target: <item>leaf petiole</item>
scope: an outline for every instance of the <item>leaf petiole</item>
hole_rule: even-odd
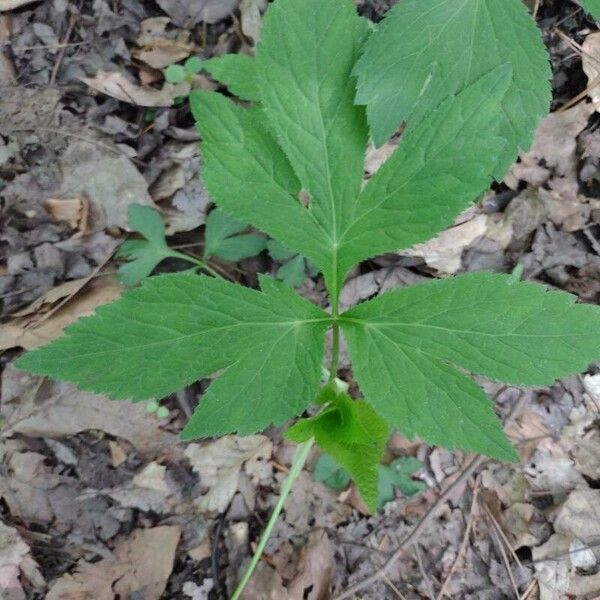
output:
[[[315,439],[311,438],[297,448],[293,462],[289,473],[282,486],[279,498],[268,521],[267,525],[262,534],[251,561],[231,597],[231,600],[238,600],[252,576],[261,557],[268,540],[283,508],[285,502],[292,488],[295,481],[300,474],[307,460],[313,445]]]

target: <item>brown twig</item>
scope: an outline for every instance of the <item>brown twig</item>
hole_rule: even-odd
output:
[[[441,589],[436,600],[440,600],[446,594],[446,590],[456,569],[460,563],[465,552],[468,543],[474,520],[475,510],[477,506],[478,488],[477,484],[473,491],[473,496],[469,515],[460,548]]]
[[[474,456],[464,466],[461,473],[455,481],[448,486],[411,531],[401,540],[398,546],[382,567],[372,574],[350,586],[344,591],[333,597],[333,600],[343,600],[349,598],[359,591],[379,581],[394,565],[401,556],[409,543],[414,543],[421,535],[442,504],[489,459],[484,456]],[[522,393],[505,420],[505,426],[511,423],[518,415],[527,395]],[[494,395],[496,399],[509,386],[505,386]]]
[[[75,15],[72,14],[70,17],[68,28],[64,39],[50,76],[49,85],[52,86],[54,85],[60,66],[63,60],[69,39],[71,36],[76,20]]]
[[[499,550],[509,577],[517,600],[522,599],[520,594],[510,566],[510,562],[507,555],[502,541],[498,533],[495,521],[490,518],[490,514],[488,509],[487,515],[491,530],[493,535],[496,540]]]

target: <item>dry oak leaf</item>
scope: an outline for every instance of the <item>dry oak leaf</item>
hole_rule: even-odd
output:
[[[207,493],[199,498],[197,502],[201,510],[224,512],[238,489],[240,473],[244,464],[247,471],[255,471],[259,461],[270,459],[272,452],[272,442],[264,435],[253,435],[248,437],[226,436],[206,445],[194,444],[189,444],[185,451],[194,471],[200,475],[202,485],[208,488]]]
[[[162,596],[173,568],[175,553],[181,534],[179,527],[173,526],[160,526],[156,528],[135,530],[130,537],[120,541],[114,551],[114,560],[106,559],[93,563],[80,560],[73,571],[64,575],[54,583],[47,596],[46,600],[113,600],[117,597],[124,598],[136,598],[140,600],[159,600]]]
[[[130,81],[123,73],[99,70],[93,78],[84,77],[80,80],[97,91],[120,100],[137,106],[150,107],[169,107],[173,105],[175,98],[185,96],[190,92],[190,85],[186,82],[175,85],[166,83],[161,90],[140,86]]]

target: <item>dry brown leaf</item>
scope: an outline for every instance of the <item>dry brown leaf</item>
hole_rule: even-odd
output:
[[[24,317],[29,315],[36,314],[38,318],[41,314],[61,300],[75,294],[89,282],[89,278],[74,280],[65,282],[53,288],[24,308],[12,314],[13,317]]]
[[[123,539],[118,543],[114,551],[114,560],[104,559],[95,563],[79,561],[75,569],[57,580],[46,596],[47,600],[93,600],[114,600],[117,594],[120,598],[135,597],[141,600],[159,600],[164,592],[167,581],[172,571],[177,546],[181,533],[178,526],[161,526],[150,529],[136,529],[129,538]]]
[[[588,93],[597,111],[600,111],[600,32],[594,32],[587,35],[582,47],[583,52],[581,57],[582,61],[582,68],[588,79]]]
[[[250,39],[256,44],[260,41],[260,34],[262,22],[262,14],[265,10],[267,5],[267,0],[241,0],[240,5],[240,14],[241,28],[244,35]]]
[[[185,455],[189,458],[194,471],[200,475],[202,484],[208,488],[207,493],[199,498],[197,502],[201,510],[224,512],[238,489],[240,473],[244,464],[247,472],[255,473],[261,461],[266,461],[271,457],[272,449],[272,442],[266,437],[262,435],[254,435],[245,437],[227,436],[205,445],[195,444],[189,444],[185,451]]]
[[[92,78],[81,78],[81,81],[97,91],[120,100],[137,106],[150,107],[172,107],[175,98],[185,96],[190,92],[190,84],[185,82],[175,85],[165,83],[162,89],[146,88],[137,85],[131,81],[122,73],[99,70]]]
[[[214,23],[226,17],[234,11],[238,4],[239,0],[177,0],[176,2],[172,0],[157,0],[157,4],[169,15],[175,24],[185,29],[190,29],[197,24],[201,22]]]
[[[288,587],[290,598],[303,598],[307,600],[324,600],[331,596],[330,589],[332,574],[334,566],[334,556],[335,548],[323,528],[311,531],[307,544],[302,549],[298,567],[298,573]]]
[[[16,529],[7,526],[0,520],[0,589],[2,598],[8,600],[25,600],[26,596],[21,583],[21,578],[27,579],[39,592],[45,583],[37,564],[31,556],[29,547],[22,538]]]
[[[75,198],[48,198],[44,204],[47,211],[55,220],[65,222],[73,229],[77,229],[82,235],[86,230],[88,225],[89,209],[89,203],[86,197],[81,197]]]
[[[132,161],[122,153],[113,151],[110,146],[93,144],[77,140],[71,143],[61,157],[60,164],[63,176],[59,195],[63,197],[83,196],[87,198],[90,204],[89,229],[93,231],[128,229],[128,206],[133,203],[154,207],[148,191],[148,183]]]
[[[0,12],[8,12],[35,2],[37,2],[40,0],[0,0]]]
[[[167,27],[170,23],[170,17],[152,17],[142,21],[140,25],[140,34],[135,43],[140,47],[132,50],[132,56],[156,69],[162,69],[168,66],[179,62],[186,58],[193,52],[194,44],[190,42],[190,35],[189,31],[175,30],[167,32]]]
[[[29,315],[15,319],[4,325],[0,325],[0,350],[16,347],[20,347],[30,350],[47,343],[61,336],[66,327],[82,317],[91,315],[95,310],[99,306],[118,299],[124,289],[113,277],[101,277],[90,282],[89,286],[74,297],[62,307],[48,318],[41,320],[39,325],[34,324],[35,320]],[[66,288],[70,288],[70,281]],[[62,294],[64,290],[57,292]]]
[[[487,215],[479,215],[474,218],[459,225],[443,232],[436,238],[426,243],[417,245],[413,248],[403,252],[403,254],[422,257],[428,265],[442,273],[455,274],[462,266],[461,256],[465,249],[486,233],[488,219]]]
[[[2,436],[21,434],[30,437],[55,438],[91,430],[97,430],[128,441],[143,455],[174,452],[179,450],[176,436],[160,429],[158,420],[146,412],[143,404],[111,400],[105,397],[81,391],[68,383],[49,381],[18,370],[10,364],[4,369],[1,386],[2,398],[1,413],[5,421],[2,430]]]
[[[565,111],[554,112],[544,119],[538,127],[531,150],[521,156],[521,161],[513,166],[506,179],[507,185],[513,189],[517,189],[520,181],[524,181],[535,187],[539,187],[547,183],[550,178],[554,176],[576,179],[578,162],[577,151],[577,136],[586,126],[590,117],[594,112],[594,105],[582,102],[577,105]]]

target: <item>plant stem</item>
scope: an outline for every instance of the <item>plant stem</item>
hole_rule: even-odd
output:
[[[314,441],[312,438],[298,447],[289,473],[283,484],[278,501],[270,517],[266,527],[262,534],[251,561],[231,597],[231,600],[238,600],[250,579],[261,557],[267,542],[282,510],[285,502],[292,488],[295,481],[301,472],[307,460]]]
[[[329,375],[329,379],[328,383],[331,383],[337,378],[339,362],[340,352],[340,334],[338,322],[334,322],[332,328],[332,347],[331,366]]]
[[[195,264],[202,269],[214,277],[221,279],[224,277],[216,271],[205,262],[183,253],[177,252],[172,252],[171,254],[174,258],[178,258],[189,262]]]

